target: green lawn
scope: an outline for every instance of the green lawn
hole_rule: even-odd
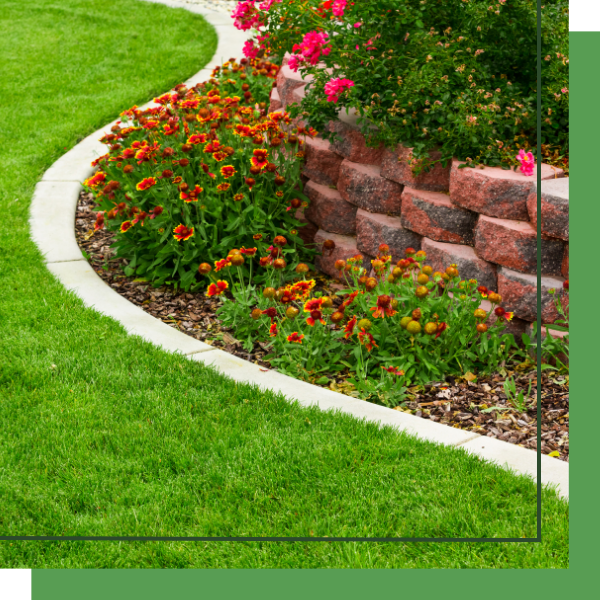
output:
[[[215,33],[196,15],[134,0],[0,0],[0,98],[0,499],[0,535],[63,535],[535,537],[536,521],[536,486],[475,458],[353,420],[291,405],[279,396],[234,383],[199,364],[163,352],[129,335],[116,323],[86,308],[51,277],[28,235],[28,206],[38,178],[64,151],[135,103],[140,104],[196,72],[208,61],[216,45]],[[169,567],[229,567],[344,568],[373,567],[564,568],[568,566],[568,505],[550,492],[543,492],[543,543],[237,543],[44,542],[0,541],[0,567]]]

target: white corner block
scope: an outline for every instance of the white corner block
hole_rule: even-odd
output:
[[[510,469],[520,474],[527,474],[537,481],[537,451],[522,447],[490,437],[480,437],[459,446],[470,453],[474,454],[490,462],[494,462],[505,468]],[[541,461],[542,484],[555,486],[560,497],[568,498],[569,492],[569,463],[542,454]]]
[[[89,307],[118,321],[129,333],[140,337],[167,351],[185,354],[195,352],[213,351],[212,347],[177,330],[150,315],[124,298],[107,285],[95,272],[87,261],[65,263],[52,263],[47,265],[49,269],[66,288],[74,292]]]
[[[76,207],[81,187],[78,182],[68,182],[40,181],[36,186],[30,208],[30,235],[42,253],[46,262],[55,262],[84,260],[82,253],[78,245],[74,234]]]

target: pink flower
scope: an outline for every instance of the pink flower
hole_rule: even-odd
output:
[[[515,158],[521,163],[520,168],[523,175],[528,176],[532,176],[534,171],[535,162],[533,154],[531,152],[525,153],[523,149],[520,149],[519,153]]]
[[[297,72],[299,67],[304,61],[301,55],[291,55],[288,61],[287,65],[292,71]]]
[[[303,59],[308,61],[312,65],[316,65],[319,61],[321,55],[327,56],[331,50],[330,46],[326,46],[328,35],[323,32],[312,31],[305,34],[305,35],[301,43],[293,46],[293,51],[298,52],[302,55]]]
[[[234,20],[234,26],[238,29],[245,31],[253,28],[260,28],[262,24],[259,13],[255,6],[256,0],[246,0],[238,3],[237,7],[231,14],[231,16]]]
[[[244,43],[243,52],[244,56],[250,59],[255,59],[258,54],[258,48],[254,44],[254,40],[249,40]]]
[[[562,88],[561,91],[563,94],[567,94],[569,90],[566,88]]]
[[[333,15],[340,17],[344,15],[344,11],[347,3],[347,0],[334,0],[332,8],[332,11]]]
[[[362,26],[362,22],[358,22],[354,24],[354,28],[360,28]]]
[[[283,1],[281,0],[266,0],[260,4],[259,7],[261,10],[266,11],[270,10],[270,9],[274,3],[280,3]]]
[[[339,100],[339,96],[345,91],[354,85],[353,80],[338,78],[331,79],[325,86],[324,89],[328,102],[336,102]]]

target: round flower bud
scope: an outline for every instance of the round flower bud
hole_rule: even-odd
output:
[[[286,291],[285,288],[279,288],[275,293],[275,298],[278,302],[279,301],[286,295]]]
[[[396,299],[392,299],[391,302],[391,307],[394,311],[395,310],[398,308],[399,304],[398,300]]]
[[[286,309],[286,314],[287,318],[292,319],[293,319],[298,316],[299,312],[299,311],[296,307],[290,306]]]
[[[410,334],[415,335],[421,332],[421,326],[419,322],[414,320],[412,320],[407,324],[406,328],[407,330]]]
[[[273,241],[274,245],[282,247],[286,245],[287,243],[287,239],[283,236],[279,235],[275,237]]]
[[[415,295],[419,298],[425,298],[429,293],[429,291],[427,287],[423,286],[418,286],[415,291]]]
[[[494,292],[489,292],[488,296],[488,300],[493,304],[498,304],[501,302],[502,298],[498,293]]]
[[[337,324],[337,323],[341,322],[344,318],[344,314],[340,311],[336,311],[330,317],[332,322]]]
[[[391,272],[387,277],[387,281],[391,283],[394,283],[395,279],[394,275]]]
[[[323,249],[331,250],[335,249],[336,246],[334,241],[328,239],[324,241],[323,245]]]
[[[254,308],[251,313],[251,318],[254,320],[258,320],[262,315],[262,311],[258,308]]]
[[[243,265],[245,261],[244,256],[241,254],[235,254],[233,255],[232,255],[230,260],[232,265],[238,267]]]
[[[363,329],[363,328],[367,331],[371,328],[372,324],[370,320],[364,318],[360,320],[359,319],[358,324],[357,323],[359,329]]]
[[[429,335],[434,335],[437,331],[438,327],[437,323],[431,322],[430,322],[426,324],[424,328],[424,332]]]
[[[341,271],[346,267],[346,261],[342,259],[340,259],[335,262],[334,267],[336,270]]]
[[[381,244],[378,249],[380,254],[382,254],[387,255],[389,252],[389,246],[386,244]]]
[[[485,319],[487,315],[487,312],[483,309],[479,308],[474,311],[474,315],[476,319]]]
[[[322,296],[321,298],[322,302],[322,306],[325,308],[331,308],[333,304],[332,299],[328,296]]]
[[[420,273],[417,278],[417,281],[420,285],[424,285],[429,282],[429,276],[424,273]]]
[[[276,258],[273,263],[273,267],[280,270],[285,268],[287,263],[286,263],[285,259],[281,258]]]
[[[199,266],[198,270],[202,275],[206,275],[212,271],[212,268],[210,264],[207,263],[203,263]]]
[[[392,272],[392,274],[395,278],[399,278],[402,276],[403,272],[401,268],[399,267],[395,267]]]
[[[273,287],[265,287],[263,291],[263,297],[271,299],[274,298],[276,291]]]
[[[415,254],[416,252],[414,248],[410,247],[405,250],[406,257],[407,256],[411,256]]]
[[[365,275],[362,275],[358,280],[358,284],[363,287],[365,287],[367,282],[369,278]]]
[[[401,327],[406,329],[408,323],[412,321],[412,318],[410,317],[403,317],[400,321],[400,325]]]
[[[425,274],[429,276],[431,276],[433,272],[433,270],[431,266],[426,266],[428,265],[424,266],[423,265],[422,272]]]
[[[448,276],[452,278],[457,277],[459,274],[458,270],[454,267],[447,267],[445,271]]]
[[[414,309],[411,314],[413,320],[418,320],[421,318],[422,314],[421,309],[417,308],[418,309]]]
[[[309,271],[309,267],[305,264],[303,263],[299,263],[296,268],[295,271],[300,274],[306,273]]]
[[[569,279],[568,279],[563,282],[563,289],[566,289],[564,290],[569,291]]]
[[[444,281],[448,281],[450,278],[447,273],[443,273],[442,275],[441,273],[441,276]]]
[[[506,311],[505,310],[505,309],[499,306],[495,308],[494,312],[497,317],[503,317]]]
[[[484,323],[478,323],[476,327],[478,333],[486,333],[488,329],[487,325]]]
[[[367,291],[371,291],[377,287],[377,281],[374,277],[369,277],[365,283],[365,288],[366,286]]]

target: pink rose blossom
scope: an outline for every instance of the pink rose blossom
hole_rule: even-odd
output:
[[[258,54],[258,48],[254,44],[254,40],[249,40],[245,42],[242,50],[245,57],[251,59],[255,59]]]
[[[360,28],[362,26],[362,22],[358,22],[354,24],[354,28]]]
[[[331,79],[325,86],[324,89],[328,102],[337,102],[341,94],[354,85],[353,80],[338,78]]]
[[[302,62],[308,61],[310,65],[316,65],[319,61],[321,55],[325,56],[329,54],[331,50],[330,46],[324,45],[327,43],[328,35],[322,32],[312,31],[306,34],[300,44],[294,44],[292,51],[296,54],[291,57],[287,64],[292,70],[296,71]]]
[[[283,1],[281,0],[266,0],[260,4],[259,7],[261,10],[266,11],[270,10],[270,9],[274,3],[280,3]]]
[[[288,61],[287,65],[293,72],[297,72],[299,68],[303,61],[303,58],[299,55],[291,55]]]
[[[563,94],[567,94],[569,90],[566,88],[562,88],[561,91]]]
[[[234,26],[238,29],[244,31],[254,28],[260,28],[262,24],[259,13],[255,6],[256,0],[244,0],[246,1],[239,2],[236,8],[232,13],[231,16],[234,20]]]
[[[333,15],[340,17],[344,15],[344,11],[347,3],[347,0],[334,0],[332,8],[332,11]]]
[[[523,149],[520,149],[519,154],[515,157],[520,163],[520,170],[523,175],[528,176],[532,176],[534,171],[535,163],[534,157],[531,152],[525,153]]]

